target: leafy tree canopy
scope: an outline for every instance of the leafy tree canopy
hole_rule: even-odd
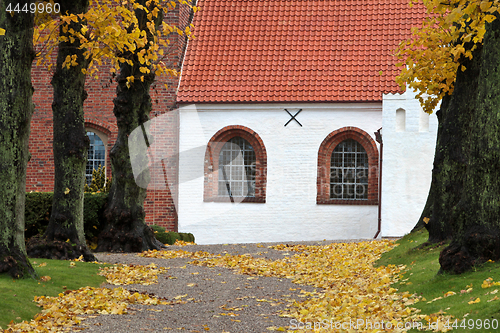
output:
[[[403,89],[405,85],[417,91],[417,96],[425,112],[432,113],[439,102],[445,95],[453,92],[456,75],[458,69],[465,71],[466,67],[462,63],[466,58],[472,59],[474,50],[478,48],[482,43],[485,32],[485,23],[495,21],[496,15],[500,10],[500,0],[489,1],[475,0],[423,0],[428,15],[424,20],[421,27],[412,29],[412,38],[401,43],[396,52],[396,56],[402,61],[396,65],[402,67],[401,74],[397,77],[397,81]],[[412,6],[422,0],[411,0],[410,5]]]
[[[80,40],[80,48],[85,50],[84,56],[89,62],[88,68],[81,71],[98,78],[98,66],[102,65],[103,61],[109,61],[111,65],[111,72],[116,73],[120,68],[120,64],[125,63],[133,65],[133,61],[124,55],[137,54],[141,65],[139,69],[141,75],[127,77],[128,84],[132,84],[136,80],[144,81],[144,76],[150,73],[157,75],[166,75],[174,76],[178,74],[175,69],[170,69],[164,61],[164,50],[170,44],[169,37],[172,33],[193,37],[192,31],[193,25],[181,28],[166,23],[163,18],[168,12],[175,9],[177,3],[189,6],[195,12],[199,9],[186,0],[169,1],[157,0],[147,0],[145,7],[134,0],[90,0],[89,10],[84,14],[65,14],[61,13],[60,20],[52,18],[53,14],[45,13],[37,15],[37,24],[34,35],[34,41],[37,46],[37,65],[46,64],[49,70],[52,64],[51,55],[59,42]],[[146,27],[141,27],[138,22],[139,9],[147,13]],[[65,58],[64,66],[70,67],[78,65],[76,55]],[[85,22],[80,31],[75,31],[67,26],[72,22]],[[58,36],[59,26],[65,23],[63,29],[69,30],[69,36]]]

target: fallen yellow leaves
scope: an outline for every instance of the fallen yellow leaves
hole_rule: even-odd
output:
[[[64,330],[68,330],[72,326],[80,324],[85,318],[81,315],[104,314],[123,314],[127,312],[128,305],[135,304],[155,305],[166,303],[146,294],[134,293],[122,288],[116,288],[114,289],[85,287],[75,291],[67,291],[58,295],[58,297],[47,297],[43,296],[34,298],[35,302],[39,304],[43,309],[36,317],[29,322],[25,321],[15,324],[11,324],[4,332],[59,332]]]
[[[147,266],[133,265],[116,265],[109,267],[101,268],[99,275],[106,277],[108,283],[115,285],[123,285],[134,284],[149,285],[157,283],[158,279],[158,274],[162,274],[168,272],[167,268],[158,267],[153,263]]]
[[[424,319],[429,323],[438,321],[443,324],[449,316],[445,316],[444,312],[428,315],[420,315],[418,310],[409,306],[425,299],[406,293],[399,293],[392,286],[405,270],[405,266],[374,267],[373,264],[383,253],[395,246],[392,241],[373,241],[357,243],[335,243],[321,246],[289,245],[280,245],[271,247],[289,254],[284,258],[276,261],[260,258],[255,258],[248,254],[236,255],[216,255],[201,251],[193,252],[180,250],[170,251],[149,251],[139,254],[144,257],[169,259],[174,258],[189,258],[194,259],[190,264],[201,266],[231,268],[240,273],[250,275],[249,279],[258,279],[258,276],[270,276],[290,279],[297,284],[310,285],[322,289],[311,292],[301,291],[299,297],[303,297],[303,301],[288,301],[294,304],[281,316],[294,318],[303,322],[347,322],[352,321],[396,323],[419,322]],[[30,323],[25,322],[11,326],[7,332],[17,331],[21,332],[36,331],[40,328],[50,332],[78,324],[83,318],[78,316],[85,314],[119,314],[126,313],[127,305],[135,303],[148,304],[182,304],[195,300],[186,294],[174,297],[172,301],[159,301],[155,298],[118,288],[113,290],[107,289],[83,288],[77,291],[68,291],[56,298],[40,297],[35,299],[45,310]],[[129,265],[119,265],[103,268],[100,274],[105,276],[109,283],[118,285],[133,284],[152,284],[157,282],[158,274],[166,273],[168,269],[151,264],[147,266]],[[224,305],[216,317],[223,316],[237,322],[241,308]],[[279,300],[255,299],[259,306],[265,303],[275,306],[279,304]],[[498,284],[490,278],[483,282],[484,289]],[[269,330],[284,331],[283,327],[270,327]],[[466,287],[461,293],[472,291],[472,285]],[[355,332],[364,332],[371,331],[361,327]],[[449,291],[443,297],[448,297],[456,293]],[[196,283],[187,283],[187,287],[195,287]],[[438,327],[438,331],[446,331],[446,327]],[[478,298],[468,304],[481,302]],[[433,302],[443,298],[438,296]],[[497,290],[489,292],[492,296]],[[489,301],[498,300],[496,296]]]
[[[406,266],[373,267],[373,263],[379,258],[382,253],[391,249],[395,245],[389,241],[373,241],[357,243],[335,243],[321,246],[289,245],[279,245],[271,248],[296,253],[280,260],[273,261],[260,258],[254,258],[249,255],[226,255],[218,257],[192,261],[191,264],[212,267],[226,267],[236,269],[239,273],[251,275],[270,276],[292,279],[295,283],[315,286],[325,290],[320,292],[306,293],[307,299],[302,302],[295,302],[293,308],[282,316],[295,318],[303,322],[320,322],[324,320],[336,322],[342,322],[361,319],[374,322],[409,321],[422,318],[417,316],[418,309],[409,308],[404,304],[413,304],[419,300],[415,295],[397,293],[397,289],[391,287],[392,283],[396,281]]]
[[[498,293],[498,289],[496,289],[490,292],[486,293],[486,295],[491,294],[492,295]]]
[[[436,297],[438,298],[434,298],[433,300],[427,302],[427,304],[429,304],[441,299],[443,299],[443,297]]]
[[[495,282],[494,283],[493,278],[490,277],[483,281],[483,282],[481,286],[483,288],[489,288],[493,286],[500,286],[500,280],[499,282]]]
[[[217,256],[203,251],[192,252],[181,250],[157,251],[159,250],[149,250],[137,255],[137,256],[152,258],[166,259],[183,258],[197,259],[210,257]]]
[[[465,290],[461,290],[461,292],[462,294],[467,293],[469,293],[473,291],[473,288],[469,288]]]
[[[475,304],[480,302],[480,298],[477,298],[473,301],[469,301],[468,304],[470,305],[471,304]]]
[[[181,246],[196,245],[196,243],[192,242],[188,242],[180,240],[176,240],[174,244],[172,245],[177,246]]]

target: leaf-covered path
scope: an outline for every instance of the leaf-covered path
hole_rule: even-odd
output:
[[[76,331],[82,329],[89,332],[139,332],[144,331],[161,332],[170,330],[193,332],[258,332],[281,331],[322,323],[320,332],[337,332],[342,331],[326,326],[360,319],[383,322],[402,322],[409,319],[420,320],[411,307],[416,300],[410,295],[400,295],[390,286],[404,267],[387,267],[375,268],[371,265],[381,253],[391,249],[392,243],[385,241],[344,243],[316,242],[306,245],[251,244],[169,247],[168,251],[154,251],[141,254],[97,254],[100,261],[119,265],[107,269],[102,272],[113,285],[103,286],[105,291],[114,290],[112,297],[92,296],[101,294],[102,290],[82,290],[52,299],[39,298],[39,303],[44,305],[44,316],[49,318],[55,313],[63,313],[70,307],[74,321],[81,321],[79,326],[69,327],[70,323],[51,321],[52,325]],[[125,298],[113,303],[113,296],[124,294]],[[99,301],[83,301],[97,297]],[[365,331],[359,327],[355,332]],[[64,299],[70,299],[65,306]]]
[[[143,306],[134,305],[128,315],[97,316],[84,321],[87,332],[136,332],[145,331],[164,332],[168,330],[195,332],[270,332],[267,327],[288,327],[291,319],[278,316],[293,304],[293,299],[303,300],[306,292],[313,292],[316,288],[294,284],[288,278],[263,277],[238,274],[224,267],[207,268],[188,264],[194,258],[175,258],[169,259],[147,258],[131,254],[100,254],[99,260],[112,263],[148,265],[153,262],[159,267],[169,267],[167,274],[160,275],[157,284],[147,286],[134,284],[126,287],[135,290],[153,293],[158,297],[176,303],[171,305]],[[169,247],[174,251],[173,256],[185,254],[184,252],[196,252],[203,258],[202,252],[225,255],[224,251],[233,255],[245,255],[250,254],[254,257],[280,260],[287,257],[286,252],[267,248],[268,244],[240,244],[228,245]]]

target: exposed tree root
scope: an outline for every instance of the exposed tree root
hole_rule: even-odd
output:
[[[46,237],[37,236],[30,238],[26,245],[28,256],[35,258],[41,258],[66,260],[76,259],[83,255],[83,260],[87,262],[92,262],[97,260],[93,254],[87,247],[75,243],[52,240],[48,240]]]
[[[127,230],[124,225],[120,227],[115,225],[108,228],[99,235],[97,252],[142,252],[148,250],[165,248],[165,246],[155,238],[154,233],[151,228],[146,225],[142,226],[138,226],[132,230]]]
[[[36,277],[36,273],[27,258],[25,254],[18,250],[9,251],[4,248],[6,247],[0,247],[0,273],[7,273],[13,278],[22,278],[28,276],[32,277]]]
[[[439,260],[442,269],[445,271],[458,274],[471,270],[474,266],[479,265],[489,260],[496,260],[500,259],[500,236],[491,231],[480,230],[480,227],[476,227],[475,229],[468,232],[463,245],[452,243],[441,252]]]

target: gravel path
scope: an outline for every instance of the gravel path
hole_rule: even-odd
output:
[[[169,267],[168,273],[159,275],[158,283],[149,286],[135,285],[122,286],[128,289],[152,294],[172,302],[179,295],[185,304],[161,305],[131,305],[126,315],[105,315],[93,316],[83,321],[79,328],[85,328],[84,332],[163,332],[171,330],[193,332],[228,332],[232,333],[255,332],[271,332],[266,328],[272,326],[289,328],[291,319],[279,317],[279,313],[291,305],[292,299],[305,300],[299,296],[301,290],[314,291],[312,287],[294,284],[290,280],[271,277],[253,277],[237,274],[229,269],[216,267],[212,268],[196,266],[187,263],[193,259],[160,259],[139,257],[134,254],[118,254],[100,253],[96,255],[101,262],[146,265],[154,263],[161,267]],[[273,250],[267,247],[279,243],[263,243],[258,244],[192,245],[182,247],[170,246],[169,250],[181,249],[185,251],[204,251],[216,254],[249,254],[253,256],[275,260],[286,257],[285,252]],[[300,242],[300,244],[325,245],[331,241],[321,242]],[[114,288],[118,286],[104,285],[105,287]],[[290,242],[286,244],[299,244],[296,242]]]

